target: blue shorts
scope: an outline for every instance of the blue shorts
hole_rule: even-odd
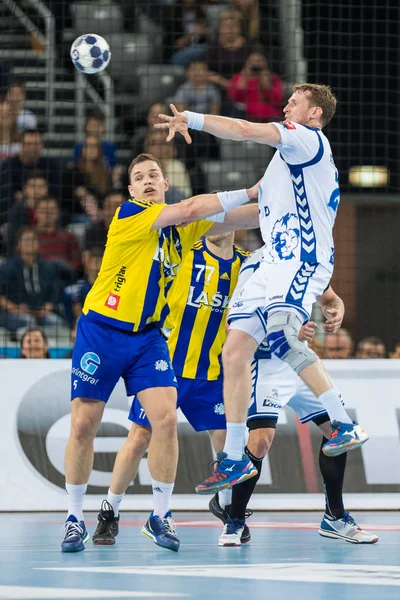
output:
[[[225,411],[223,401],[223,385],[222,380],[211,381],[190,379],[177,376],[178,384],[178,395],[177,408],[180,408],[188,421],[196,431],[215,430],[226,429]],[[145,427],[150,427],[150,423],[147,418],[146,414],[136,396],[132,402],[129,418],[133,422]]]
[[[149,328],[141,332],[133,333],[120,330],[82,315],[78,321],[76,341],[72,359],[71,386],[71,399],[78,397],[95,399],[107,402],[119,378],[123,377],[128,397],[146,389],[156,387],[177,387],[176,378],[170,360],[169,351],[164,337],[158,328]]]

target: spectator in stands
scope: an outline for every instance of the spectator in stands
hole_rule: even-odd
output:
[[[207,51],[205,59],[209,70],[208,80],[221,88],[224,92],[229,88],[232,77],[241,71],[245,63],[251,49],[251,45],[241,32],[241,27],[240,14],[236,11],[228,9],[222,11],[219,16],[219,21],[218,38],[216,42],[209,45]]]
[[[239,108],[243,110],[243,116],[249,120],[262,122],[281,119],[282,108],[284,101],[284,88],[280,77],[269,70],[268,62],[261,49],[250,52],[242,71],[234,76],[231,81],[227,93],[228,98],[236,103],[240,103]]]
[[[189,174],[183,162],[175,158],[176,156],[176,150],[173,142],[166,143],[166,133],[159,130],[152,130],[147,135],[145,145],[145,152],[154,156],[162,162],[165,174],[165,176],[168,180],[170,187],[175,188],[184,194],[184,197],[189,198],[192,194],[192,188]]]
[[[364,359],[378,359],[387,357],[386,349],[384,343],[379,337],[373,336],[362,338],[359,342],[358,342],[355,355],[355,358]]]
[[[34,209],[37,201],[48,197],[49,190],[47,181],[44,173],[39,171],[31,173],[26,180],[22,192],[22,199],[15,201],[9,213],[8,228],[8,239],[7,243],[8,253],[12,254],[15,248],[17,234],[21,227],[29,225],[35,225],[35,218]]]
[[[396,342],[394,346],[394,350],[391,352],[389,352],[389,358],[392,359],[399,359],[400,357],[400,343],[398,342]]]
[[[85,251],[90,250],[96,247],[101,247],[104,253],[109,227],[117,209],[125,200],[124,195],[118,190],[111,190],[106,196],[104,200],[103,205],[99,212],[99,216],[98,220],[88,226],[85,234],[84,249]]]
[[[85,299],[93,284],[97,276],[100,269],[104,251],[103,247],[95,246],[84,253],[84,269],[85,273],[84,277],[75,283],[65,288],[62,297],[62,301],[64,305],[66,318],[72,327],[81,314]]]
[[[70,333],[71,347],[66,354],[62,356],[62,358],[67,359],[73,358],[72,357],[74,348],[76,340],[76,335],[77,323],[79,319],[77,319],[73,324]]]
[[[109,168],[112,169],[118,165],[117,152],[116,146],[113,142],[107,141],[104,138],[106,134],[106,119],[104,114],[100,109],[96,108],[88,113],[85,128],[85,135],[98,137],[101,142],[102,153],[104,160]],[[75,144],[74,151],[73,162],[77,163],[82,154],[83,144],[82,142]]]
[[[216,115],[220,113],[220,107],[221,97],[219,92],[215,85],[208,83],[208,71],[206,63],[200,60],[193,60],[188,66],[186,72],[187,81],[179,87],[174,98],[174,103],[179,111],[189,110],[196,112]]]
[[[35,229],[31,227],[26,227],[21,229],[18,236],[18,255],[7,260],[2,266],[0,272],[0,326],[7,328],[10,332],[14,332],[21,327],[32,327],[38,325],[52,327],[63,326],[63,319],[54,312],[58,298],[58,284],[53,265],[41,259],[38,254],[39,244]]]
[[[18,79],[14,79],[9,86],[6,97],[7,102],[10,104],[11,110],[16,120],[16,124],[18,131],[22,132],[24,130],[36,130],[38,125],[37,118],[33,113],[25,108],[26,94],[26,90],[25,81]]]
[[[46,359],[50,357],[47,338],[42,329],[34,328],[29,328],[24,333],[21,340],[21,350],[18,358],[27,359]]]
[[[70,215],[74,222],[89,222],[96,219],[98,207],[97,202],[93,202],[93,196],[98,199],[106,195],[111,188],[111,171],[104,159],[100,142],[96,136],[90,135],[85,138],[80,158],[74,163],[69,164],[66,169],[63,176],[63,211],[66,215]]]
[[[204,3],[199,0],[175,0],[170,8],[170,13],[167,17],[170,24],[169,30],[164,40],[164,44],[166,51],[170,50],[172,53],[171,62],[175,65],[186,66],[192,59],[200,59],[204,57],[206,50],[206,40],[208,32],[207,16],[203,7]]]
[[[352,357],[354,349],[354,344],[350,332],[344,328],[340,328],[336,333],[326,334],[324,342],[324,358],[329,359],[348,359]]]
[[[9,103],[4,101],[0,103],[0,160],[3,160],[13,156],[17,155],[20,150],[19,136],[18,135],[16,126],[16,122]]]
[[[132,139],[132,146],[134,155],[136,156],[144,152],[144,146],[146,137],[149,131],[153,131],[155,124],[159,121],[158,114],[168,114],[169,108],[167,104],[161,103],[155,103],[150,106],[147,115],[147,127],[140,127],[136,130],[134,135]]]
[[[60,216],[60,210],[57,200],[53,198],[41,198],[36,203],[34,213],[36,225],[36,231],[39,242],[39,253],[42,259],[52,262],[56,267],[57,272],[63,281],[71,281],[75,279],[82,269],[81,255],[78,241],[74,233],[67,231],[59,226]]]
[[[9,209],[14,201],[22,199],[23,195],[22,191],[25,183],[29,176],[34,172],[41,171],[45,173],[48,183],[50,192],[53,196],[58,197],[60,184],[60,166],[58,162],[50,158],[42,156],[44,146],[42,134],[36,130],[25,130],[21,136],[21,146],[19,154],[15,156],[5,160],[0,163],[0,188],[1,192],[0,211],[0,219],[3,214],[6,220]]]

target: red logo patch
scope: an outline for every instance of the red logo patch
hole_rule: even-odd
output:
[[[294,124],[290,121],[286,120],[282,122],[282,123],[285,128],[289,130],[295,130],[296,128]]]
[[[117,310],[120,300],[120,296],[116,295],[117,294],[110,293],[105,303],[105,306],[113,310]]]

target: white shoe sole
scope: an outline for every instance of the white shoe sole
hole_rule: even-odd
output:
[[[365,540],[359,540],[355,538],[351,538],[347,536],[342,535],[336,532],[330,532],[322,529],[318,529],[320,530],[318,531],[321,536],[336,539],[342,539],[348,542],[355,544],[372,544],[377,542],[378,541],[378,537],[376,535],[374,539],[369,541]]]
[[[368,436],[361,440],[355,440],[347,445],[343,445],[339,447],[332,447],[328,446],[327,448],[322,447],[322,451],[326,456],[333,457],[338,456],[348,451],[353,450],[359,448],[368,441],[369,437]]]

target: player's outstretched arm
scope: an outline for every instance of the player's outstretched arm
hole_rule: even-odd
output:
[[[273,124],[258,123],[254,123],[241,119],[237,119],[215,115],[205,115],[189,111],[179,112],[173,104],[169,105],[174,116],[159,114],[161,122],[154,125],[155,128],[162,129],[168,129],[168,134],[167,141],[171,141],[174,137],[176,133],[180,133],[188,144],[192,142],[189,132],[189,129],[201,130],[211,134],[218,138],[239,141],[249,140],[275,147],[280,143],[281,139],[279,130]]]
[[[334,333],[341,327],[345,312],[345,307],[342,300],[334,291],[330,285],[327,290],[321,295],[317,299],[322,309],[323,314],[326,319],[326,321],[323,326],[326,333]]]
[[[243,206],[238,207],[225,214],[224,222],[220,223],[214,223],[213,225],[207,233],[207,235],[214,235],[239,230],[246,230],[259,228],[259,211],[257,202]]]
[[[166,206],[162,211],[153,224],[152,229],[156,230],[171,225],[185,224],[196,221],[201,220],[214,215],[221,215],[221,220],[226,219],[224,214],[244,204],[257,197],[258,191],[258,183],[252,188],[229,192],[199,195],[180,202],[174,205]]]

